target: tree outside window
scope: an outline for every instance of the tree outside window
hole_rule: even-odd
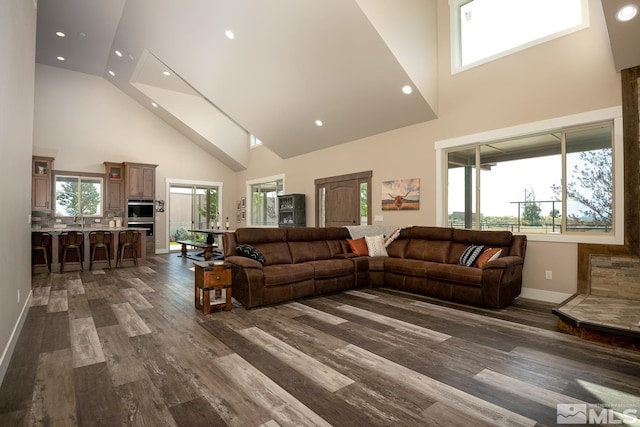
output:
[[[55,183],[56,216],[65,217],[83,217],[102,216],[102,179],[93,177],[65,176],[56,176]]]

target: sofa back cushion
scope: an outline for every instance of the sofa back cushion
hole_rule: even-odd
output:
[[[411,259],[415,259],[442,263],[446,262],[450,250],[452,235],[452,228],[436,227],[415,226],[410,229],[410,238],[405,251],[405,257]],[[397,240],[402,238],[404,234],[401,234]]]
[[[351,238],[349,231],[346,227],[326,227],[326,237],[328,246],[331,253],[331,258],[341,254],[345,254],[349,252],[349,248],[346,240]]]
[[[451,241],[434,240],[410,239],[407,245],[406,252],[406,258],[441,263],[445,263],[451,246]]]
[[[452,229],[452,242],[447,262],[451,264],[458,264],[462,255],[470,245],[484,245],[484,249],[493,248],[498,248],[502,249],[501,256],[505,256],[508,252],[512,241],[512,233],[508,231],[484,231],[460,229]]]
[[[287,264],[292,263],[292,259],[286,239],[287,235],[286,229],[274,228],[240,228],[235,231],[235,235],[237,244],[248,244],[252,246],[264,255],[265,261],[264,266],[276,264]]]
[[[254,245],[260,243],[285,242],[287,241],[287,230],[278,228],[250,228],[240,228],[235,231],[236,239],[238,244],[249,244]]]
[[[289,250],[291,254],[292,263],[298,263],[322,259],[327,259],[331,257],[329,248],[326,242],[326,228],[301,227],[287,228],[287,238]]]
[[[525,256],[527,243],[527,239],[526,235],[512,235],[512,243],[509,249],[508,254],[510,256],[518,256],[524,258]],[[503,256],[505,255],[503,251]]]
[[[319,240],[315,241],[294,241],[288,243],[293,263],[298,263],[310,261],[330,259],[331,255],[328,244],[325,240]]]

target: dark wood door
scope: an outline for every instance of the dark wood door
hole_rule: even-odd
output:
[[[371,171],[363,172],[319,179],[315,180],[316,190],[316,225],[320,226],[333,227],[361,224],[361,214],[367,217],[366,223],[370,223],[370,203]],[[363,203],[367,205],[363,212],[361,207]]]
[[[360,185],[357,179],[351,180],[343,181],[327,184],[326,189],[326,203],[325,201],[326,223],[327,227],[351,225],[360,225]]]

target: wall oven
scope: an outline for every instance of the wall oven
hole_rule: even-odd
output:
[[[142,228],[146,229],[147,233],[145,234],[148,236],[153,236],[154,234],[154,223],[152,222],[140,221],[128,221],[128,225],[126,226],[133,228]]]
[[[127,206],[127,217],[131,220],[138,221],[142,221],[138,218],[144,218],[147,222],[151,221],[152,223],[155,214],[154,203],[153,201],[129,200]]]

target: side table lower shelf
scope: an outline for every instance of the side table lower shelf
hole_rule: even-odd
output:
[[[195,308],[202,311],[205,315],[209,314],[213,311],[230,311],[232,308],[232,283],[231,266],[228,264],[215,264],[208,262],[194,262],[195,268],[194,291],[194,296]],[[213,290],[213,299],[211,293]]]

